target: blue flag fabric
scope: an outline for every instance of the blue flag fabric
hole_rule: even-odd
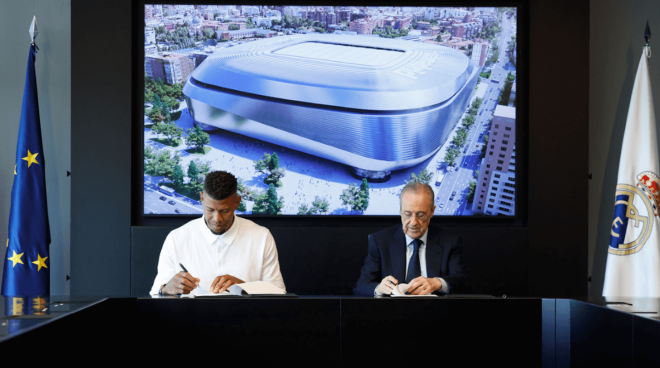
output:
[[[48,217],[45,177],[45,163],[42,145],[35,68],[36,45],[32,44],[29,52],[19,132],[18,136],[11,201],[8,236],[2,283],[2,295],[49,295],[49,245],[51,241]]]

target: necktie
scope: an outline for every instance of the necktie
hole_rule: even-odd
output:
[[[416,239],[412,242],[413,246],[413,253],[410,259],[407,272],[406,281],[408,284],[415,278],[421,276],[421,268],[419,256],[419,248],[422,243],[421,239]]]

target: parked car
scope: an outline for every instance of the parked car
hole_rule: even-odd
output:
[[[158,198],[162,201],[166,201],[166,197],[162,196],[161,196]]]
[[[171,200],[167,202],[169,203],[167,204],[174,205],[175,205],[175,201]]]

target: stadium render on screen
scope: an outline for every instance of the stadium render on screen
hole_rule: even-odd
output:
[[[226,170],[238,176],[242,214],[324,215],[398,215],[398,193],[408,180],[430,183],[436,194],[436,215],[469,216],[477,214],[513,216],[515,205],[515,162],[516,8],[500,8],[326,7],[305,6],[145,5],[145,43],[144,214],[202,214],[198,195],[209,170]]]

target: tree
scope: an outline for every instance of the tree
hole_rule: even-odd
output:
[[[286,175],[286,169],[279,166],[279,158],[277,153],[269,154],[265,152],[261,160],[254,161],[254,167],[257,172],[268,175],[264,180],[264,184],[273,184],[277,187],[281,187],[283,185],[281,179]]]
[[[202,31],[203,37],[205,37],[207,39],[215,39],[216,37],[216,32],[211,28],[203,28]]]
[[[277,197],[277,193],[274,186],[271,183],[268,190],[264,193],[261,193],[255,196],[255,203],[252,212],[255,214],[273,214],[271,215],[281,214],[281,210],[283,206],[284,202],[283,197]]]
[[[325,214],[328,210],[330,204],[328,200],[324,197],[322,198],[318,196],[314,196],[316,197],[312,203],[312,209],[314,212],[318,212],[322,214]]]
[[[298,214],[299,215],[309,215],[313,214],[311,209],[306,205],[308,204],[303,204],[299,207]]]
[[[470,181],[468,188],[468,193],[466,197],[468,203],[472,203],[474,198],[474,195],[476,187],[476,182],[474,181]]]
[[[255,214],[264,214],[267,208],[267,204],[265,199],[266,195],[266,192],[262,192],[255,195],[255,199],[254,204],[252,208],[252,213]]]
[[[479,170],[475,170],[473,174],[474,179],[478,179],[480,172]]]
[[[278,201],[277,193],[273,184],[271,183],[268,190],[266,194],[266,199],[268,206],[266,213],[273,215],[280,214],[283,203],[283,199],[281,196]]]
[[[483,137],[484,143],[480,157],[483,158],[484,158],[487,150],[487,147],[489,139],[488,135],[484,135]]]
[[[472,107],[477,109],[482,105],[483,101],[483,99],[478,97],[473,101]]]
[[[360,189],[364,196],[368,201],[369,198],[369,187],[368,182],[366,178],[363,178],[362,181],[360,188]]]
[[[253,189],[245,184],[242,178],[237,178],[237,191],[241,198],[247,200],[253,200],[254,198],[254,193]]]
[[[158,93],[157,92],[154,96],[153,105],[153,109],[159,109],[160,111],[162,103],[161,100],[161,99]]]
[[[367,209],[369,204],[368,191],[364,191],[362,186],[358,187],[355,183],[351,183],[348,188],[343,190],[340,197],[343,205],[350,205],[352,211],[358,212],[362,212]],[[363,185],[366,180],[367,179],[363,179]]]
[[[475,121],[476,120],[474,115],[470,114],[468,114],[462,121],[465,128],[469,129],[474,123]]]
[[[499,51],[495,50],[490,58],[488,59],[487,63],[491,64],[496,63],[499,58]]]
[[[407,183],[412,182],[416,182],[424,184],[430,184],[434,174],[425,168],[420,171],[419,175],[416,175],[414,172],[410,174],[410,180],[408,181],[404,181]]]
[[[197,181],[198,176],[199,174],[199,170],[197,167],[196,163],[193,161],[191,161],[188,167],[188,171],[187,172],[188,176],[191,180],[192,181]]]
[[[228,27],[229,32],[230,31],[235,30],[240,30],[240,26],[237,24],[230,24]]]
[[[246,205],[242,197],[241,200],[237,209],[240,212],[245,212],[247,208],[246,209]]]
[[[199,159],[195,159],[191,161],[195,163],[199,171],[199,175],[203,175],[205,176],[210,172],[211,168],[211,161],[204,161]]]
[[[151,126],[152,133],[153,133],[157,135],[157,138],[160,138],[160,134],[161,134],[164,132],[165,128],[165,124],[161,122],[155,124]]]
[[[458,148],[454,147],[449,147],[447,150],[444,160],[448,165],[449,166],[453,166],[457,157],[458,156],[460,152]]]
[[[175,188],[179,189],[178,188],[183,185],[184,173],[180,165],[178,165],[178,164],[174,166],[171,179],[174,184]]]
[[[148,160],[155,158],[156,152],[157,152],[154,148],[150,146],[146,146],[144,150],[144,156],[145,162]]]
[[[457,147],[463,147],[465,144],[467,140],[468,135],[468,131],[467,128],[459,128],[456,135],[452,141],[452,145],[453,144]]]
[[[175,123],[170,121],[164,124],[162,123],[164,126],[163,134],[165,134],[168,139],[169,146],[170,145],[175,147],[179,145],[179,139],[182,137],[183,133],[183,129],[177,126],[176,125]],[[175,139],[176,145],[172,145],[172,141],[173,137]]]
[[[190,128],[185,132],[189,135],[185,138],[185,142],[187,146],[194,146],[196,152],[200,150],[204,153],[204,145],[210,143],[210,138],[208,133],[205,133],[199,125],[197,125],[193,128]]]
[[[151,151],[153,158],[145,162],[145,173],[154,176],[163,176],[167,178],[172,178],[173,169],[175,165],[179,165],[181,161],[181,156],[177,150],[172,156],[169,150],[160,150],[156,151]]]

